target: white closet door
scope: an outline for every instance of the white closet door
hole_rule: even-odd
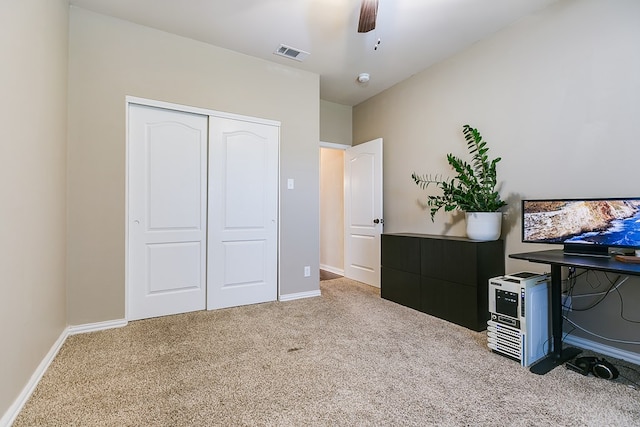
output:
[[[132,104],[129,108],[129,212],[128,319],[133,320],[205,309],[206,301],[206,264],[207,130],[208,116]]]
[[[279,127],[275,126],[217,117],[210,117],[209,189],[208,274],[207,309],[215,309],[277,300],[278,174]]]

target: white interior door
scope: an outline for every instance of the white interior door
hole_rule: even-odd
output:
[[[210,117],[209,227],[208,286],[207,304],[208,310],[277,300],[278,173],[279,127],[267,124],[256,123],[217,117]]]
[[[346,149],[345,160],[345,252],[344,262],[345,277],[353,279],[380,288],[380,236],[383,230],[382,171],[382,148],[383,140],[381,138]]]
[[[129,220],[128,307],[128,319],[133,320],[205,309],[206,300],[206,267],[207,127],[207,116],[133,104],[129,105]]]

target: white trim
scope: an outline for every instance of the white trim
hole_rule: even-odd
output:
[[[130,242],[129,235],[129,202],[130,194],[129,187],[130,165],[130,155],[129,157],[130,145],[129,137],[130,131],[129,126],[130,101],[130,97],[126,95],[125,100],[125,214],[124,222],[125,226],[125,234],[124,238],[125,244],[125,257],[124,261],[125,265],[125,282],[124,309],[125,319],[129,319],[129,288],[130,264],[129,259],[130,253],[129,246]]]
[[[283,302],[306,298],[316,297],[321,296],[321,294],[320,290],[316,290],[314,291],[302,292],[283,295],[280,295],[280,297],[279,301]]]
[[[166,109],[218,117],[250,122],[279,127],[281,126],[281,122],[279,121],[254,117],[231,113],[224,112],[203,108],[184,105],[149,99],[130,96],[126,96],[127,107],[130,104],[135,104]]]
[[[620,349],[604,344],[579,337],[568,335],[562,341],[568,344],[573,345],[582,349],[591,350],[598,353],[633,363],[640,366],[640,354]]]
[[[320,269],[323,270],[336,274],[343,276],[344,276],[344,270],[342,269],[337,268],[322,264],[319,265]]]
[[[61,348],[68,336],[68,328],[65,328],[59,337],[45,356],[34,372],[29,380],[19,395],[0,420],[0,426],[4,427],[12,425],[16,418],[32,394],[41,379]]]
[[[125,319],[117,320],[80,325],[66,327],[40,363],[21,392],[0,420],[0,427],[7,427],[11,426],[26,403],[33,393],[36,387],[66,341],[69,336],[73,335],[126,326],[127,322]]]
[[[351,147],[351,145],[342,144],[338,143],[334,143],[321,141],[320,140],[319,145],[322,148],[327,148],[345,150]]]
[[[68,336],[79,334],[111,329],[127,326],[128,323],[126,319],[121,319],[115,320],[87,324],[70,326],[68,328]]]

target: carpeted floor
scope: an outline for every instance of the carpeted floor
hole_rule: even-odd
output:
[[[320,269],[319,276],[319,277],[321,281],[337,279],[342,277],[341,275],[327,271],[327,270]]]
[[[343,278],[321,282],[322,297],[179,315],[133,322],[123,328],[69,337],[16,421],[16,426],[451,426],[640,426],[640,391],[619,382],[586,377],[560,367],[543,376],[534,375],[515,362],[490,352],[486,346],[486,336],[379,298],[379,290]]]

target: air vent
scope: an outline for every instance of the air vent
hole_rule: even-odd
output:
[[[278,48],[274,53],[274,54],[278,55],[299,61],[303,61],[310,53],[281,44]]]

